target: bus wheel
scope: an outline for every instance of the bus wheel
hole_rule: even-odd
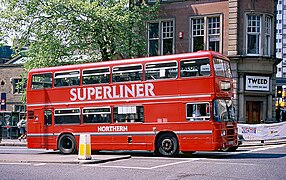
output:
[[[73,135],[69,134],[64,134],[66,135],[62,135],[59,139],[58,144],[58,148],[62,154],[71,154],[75,152],[76,148],[76,141]]]
[[[176,156],[178,154],[179,150],[178,145],[178,141],[174,134],[161,134],[163,135],[159,136],[156,147],[156,152],[163,156]]]
[[[233,147],[229,147],[222,149],[221,150],[221,151],[226,152],[235,152],[237,150],[238,146],[231,146]]]

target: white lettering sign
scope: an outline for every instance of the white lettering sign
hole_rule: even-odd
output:
[[[257,76],[246,76],[246,80],[245,78],[246,83],[245,88],[246,90],[259,91],[269,91],[269,87],[270,81],[269,77]]]
[[[70,96],[71,94],[70,100],[72,101],[81,100],[79,101],[91,100],[110,99],[119,98],[142,97],[155,96],[154,89],[154,85],[151,83],[147,83],[145,84],[137,84],[113,86],[102,86],[82,88],[72,88],[70,91]]]
[[[98,132],[121,132],[128,131],[128,127],[126,126],[99,126],[98,128]]]

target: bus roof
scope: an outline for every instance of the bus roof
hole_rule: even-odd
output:
[[[130,59],[117,60],[107,61],[97,62],[78,64],[68,65],[62,66],[50,67],[40,68],[36,68],[31,70],[30,73],[48,72],[55,71],[63,71],[72,69],[89,68],[92,66],[100,66],[98,67],[113,65],[119,65],[128,63],[132,62],[133,63],[138,63],[143,61],[146,62],[151,62],[157,60],[167,60],[178,59],[191,58],[195,58],[198,56],[208,56],[212,55],[225,59],[227,58],[223,55],[219,53],[213,51],[209,51],[203,50],[198,52],[190,53],[177,54],[158,56],[146,57]]]

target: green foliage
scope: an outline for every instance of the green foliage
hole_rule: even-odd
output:
[[[81,63],[84,61],[78,61],[77,58],[82,59],[83,56],[86,61],[96,61],[117,59],[118,55],[127,58],[138,56],[145,54],[146,43],[144,36],[146,33],[146,27],[145,22],[155,18],[157,14],[158,5],[148,6],[145,4],[129,7],[129,0],[0,0],[0,5],[1,9],[0,14],[0,40],[5,39],[4,35],[8,37],[13,37],[13,44],[14,48],[19,49],[28,45],[28,50],[26,54],[29,60],[25,64],[25,69],[28,70],[39,67],[56,66],[66,64]]]

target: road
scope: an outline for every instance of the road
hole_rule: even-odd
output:
[[[182,155],[176,158],[155,157],[152,153],[144,152],[124,152],[132,155],[131,159],[127,159],[97,164],[67,164],[35,163],[0,162],[1,179],[51,179],[55,179],[59,180],[64,179],[134,179],[153,179],[151,180],[162,179],[172,180],[179,179],[201,179],[205,180],[210,179],[254,179],[279,179],[284,180],[286,176],[285,168],[286,166],[286,144],[280,144],[276,145],[258,146],[244,147],[240,147],[237,152],[233,153],[211,152],[198,152],[190,156]],[[0,147],[0,154],[6,154],[12,158],[16,154],[22,154],[24,157],[30,154],[38,153],[42,156],[48,156],[50,152],[40,154],[46,150],[29,150],[23,147]],[[100,154],[109,154],[109,152],[104,152]]]

